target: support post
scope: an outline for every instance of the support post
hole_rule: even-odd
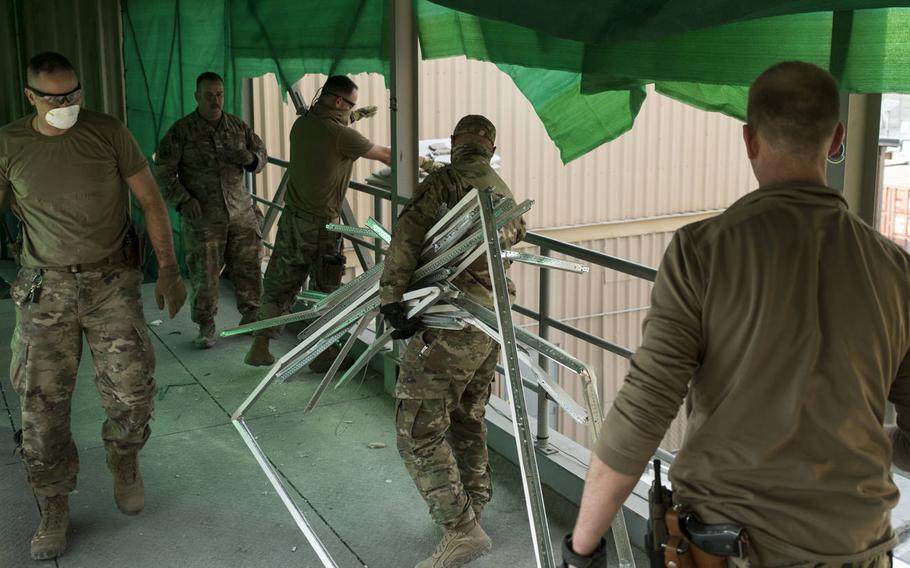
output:
[[[392,166],[394,182],[392,186],[393,207],[392,222],[393,229],[397,222],[396,195],[408,198],[413,196],[417,186],[418,126],[418,66],[416,21],[413,0],[393,0],[391,4],[392,52],[390,59],[392,80],[391,98],[392,132]]]
[[[540,315],[539,331],[538,336],[544,340],[549,340],[549,328],[548,321],[550,310],[550,271],[542,268],[539,272],[538,306]],[[549,401],[547,393],[542,386],[537,387],[537,447],[546,447],[549,439]],[[538,359],[540,367],[550,369],[549,360],[544,356],[539,354]],[[541,247],[540,256],[549,257],[551,250]]]

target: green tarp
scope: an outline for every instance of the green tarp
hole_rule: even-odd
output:
[[[867,9],[901,3],[862,1],[778,1],[754,2],[707,0],[695,12],[685,0],[622,2],[615,0],[528,1],[415,0],[421,52],[428,59],[462,55],[494,63],[509,76],[534,107],[566,162],[631,129],[649,83],[662,93],[698,107],[744,117],[746,87],[765,67],[784,59],[803,59],[832,69],[847,90],[858,92],[910,91],[910,9]],[[239,112],[241,79],[274,71],[285,88],[307,73],[381,73],[388,77],[389,2],[382,0],[335,0],[328,8],[325,2],[273,0],[123,0],[124,49],[129,124],[148,154],[172,122],[193,108],[194,76],[209,68],[226,76],[228,112]]]

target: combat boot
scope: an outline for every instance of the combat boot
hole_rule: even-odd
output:
[[[309,368],[312,372],[319,373],[323,373],[327,372],[341,351],[337,346],[333,345],[321,353],[309,364]],[[355,362],[352,356],[347,355],[343,361],[339,369],[343,371],[349,369]]]
[[[417,564],[415,568],[457,568],[467,564],[489,552],[493,548],[489,537],[476,520],[471,521],[454,529],[447,530],[432,556]]]
[[[238,325],[242,326],[258,321],[258,310],[252,310],[242,314],[241,318]]]
[[[117,506],[120,511],[127,515],[138,515],[144,507],[144,486],[143,479],[139,470],[137,452],[123,455],[108,453],[107,462],[114,479],[114,493]]]
[[[67,534],[70,526],[69,515],[68,495],[59,495],[51,497],[39,497],[39,503],[41,514],[41,520],[38,528],[31,540],[30,545],[31,557],[35,560],[46,560],[55,558],[62,555],[66,548],[67,542]]]
[[[265,366],[272,365],[275,361],[274,357],[269,351],[269,344],[270,338],[267,336],[254,336],[253,342],[245,358],[245,363],[249,365],[258,366]]]
[[[199,335],[195,338],[193,342],[196,347],[200,349],[207,349],[212,348],[215,344],[215,326],[214,322],[207,322],[199,325]]]

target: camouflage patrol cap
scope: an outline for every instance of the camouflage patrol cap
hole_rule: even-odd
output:
[[[496,131],[495,127],[490,120],[481,115],[466,115],[457,122],[452,135],[453,137],[462,134],[472,134],[487,139],[490,143],[495,145]]]

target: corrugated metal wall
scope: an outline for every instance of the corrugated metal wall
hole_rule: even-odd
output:
[[[625,274],[599,267],[591,267],[591,272],[584,276],[555,270],[550,272],[550,309],[551,317],[611,342],[634,350],[641,342],[641,327],[650,304],[651,283]],[[600,349],[566,334],[551,329],[549,340],[586,362],[596,371],[598,391],[607,408],[611,404],[622,383],[628,367],[628,360]],[[657,266],[674,232],[664,232],[645,235],[576,243],[580,246],[652,266]],[[527,265],[513,264],[511,275],[518,289],[517,303],[538,310],[539,270]],[[582,427],[560,410],[555,428],[581,443],[587,444],[587,427]],[[560,383],[577,401],[582,401],[582,390],[576,375],[563,369],[560,373]],[[684,423],[678,419],[672,426],[662,447],[673,450],[677,448],[681,440]],[[518,317],[516,323],[534,333],[538,328],[536,322],[528,318]]]
[[[723,115],[703,112],[651,92],[632,131],[565,166],[532,108],[508,77],[491,64],[457,58],[420,62],[420,138],[446,138],[459,117],[469,113],[484,113],[498,126],[497,151],[503,158],[501,174],[519,197],[537,201],[527,220],[533,229],[587,225],[725,208],[756,185],[742,148],[740,123]],[[648,308],[651,283],[594,266],[590,274],[582,276],[553,271],[551,287],[551,316],[634,350],[640,343],[641,325]],[[296,117],[292,107],[279,104],[279,90],[273,76],[254,80],[254,126],[273,156],[288,158],[288,132]],[[554,330],[550,339],[592,365],[598,372],[598,388],[607,407],[611,403],[624,377],[629,362]],[[576,244],[657,267],[673,231],[580,242]],[[375,118],[357,123],[358,130],[377,143],[386,144],[390,142],[388,95],[381,77],[362,75],[353,77],[360,87],[359,104],[375,104],[381,109]],[[537,310],[538,269],[516,264],[512,271],[519,290],[518,303]],[[588,443],[586,432],[561,411],[554,426],[580,443]],[[271,196],[283,170],[270,165],[259,179],[260,194]],[[372,214],[372,198],[351,192],[352,204],[360,221]],[[684,423],[677,418],[662,446],[673,451],[681,441]],[[308,75],[298,84],[305,97],[312,97],[325,77]],[[363,180],[378,164],[360,159],[356,166],[353,179]],[[573,374],[564,374],[559,379],[579,401],[582,393]],[[519,318],[519,323],[536,329],[531,321]]]
[[[75,66],[83,87],[84,106],[107,113],[124,120],[124,100],[120,8],[119,0],[0,0],[0,72],[4,78],[0,94],[0,126],[26,114],[30,110],[23,94],[25,66],[29,57],[43,51],[57,51],[64,54]]]
[[[497,152],[503,157],[502,174],[518,196],[537,201],[528,218],[531,226],[537,228],[578,225],[724,208],[752,187],[754,181],[742,148],[740,123],[718,113],[706,113],[651,92],[632,131],[565,166],[533,109],[507,76],[491,64],[458,58],[420,62],[420,138],[447,138],[458,118],[469,113],[483,113],[497,125]],[[288,158],[287,135],[295,117],[292,106],[278,107],[279,89],[272,75],[254,80],[254,123],[272,155]],[[379,106],[379,114],[357,124],[357,129],[376,143],[390,144],[389,95],[380,76],[360,75],[353,77],[360,87],[359,104]],[[321,76],[306,76],[299,84],[304,97],[310,98],[325,79]],[[282,172],[274,166],[265,173],[261,182],[265,188],[275,188]],[[353,179],[363,180],[377,163],[361,160],[356,164]]]

